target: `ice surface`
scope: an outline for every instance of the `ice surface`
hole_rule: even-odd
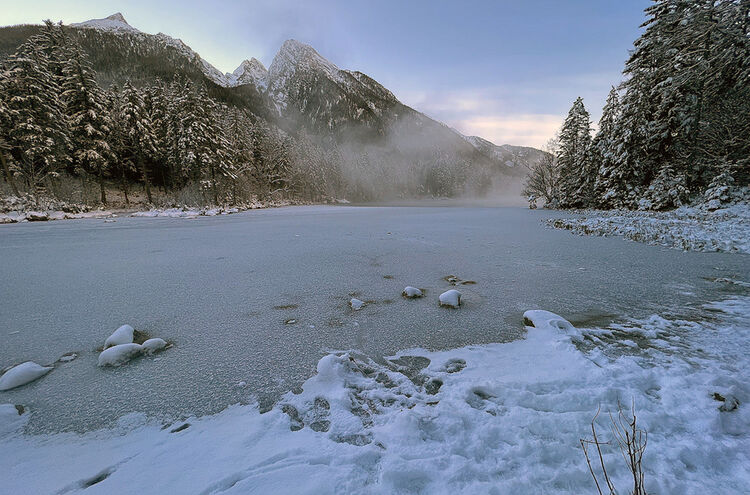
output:
[[[126,324],[121,326],[114,331],[105,341],[104,346],[105,349],[112,346],[131,343],[133,342],[134,334],[134,330],[132,326]]]
[[[452,308],[459,308],[461,304],[461,293],[457,290],[451,289],[439,295],[439,305]]]
[[[27,361],[11,368],[0,377],[0,391],[4,391],[19,387],[35,380],[45,375],[53,369],[52,367],[44,367],[32,361]]]
[[[608,473],[621,494],[633,483],[609,429],[608,411],[617,414],[618,404],[635,405],[639,426],[649,432],[643,463],[647,493],[703,493],[744,494],[750,481],[750,406],[750,357],[745,350],[750,342],[750,296],[744,295],[711,302],[712,318],[698,322],[660,315],[628,320],[618,327],[575,328],[566,318],[543,310],[526,311],[526,338],[503,344],[476,345],[436,352],[413,348],[376,361],[353,351],[330,353],[319,360],[315,373],[296,391],[285,394],[278,405],[263,415],[255,405],[233,406],[215,416],[194,417],[166,425],[136,413],[123,417],[114,428],[82,434],[24,435],[21,428],[35,412],[19,415],[11,405],[0,405],[0,464],[5,468],[4,487],[9,493],[63,493],[86,488],[86,493],[182,493],[187,494],[304,493],[409,493],[454,494],[458,493],[571,494],[592,493],[593,485],[578,439],[589,437],[591,419],[600,406],[603,412],[597,424]],[[634,354],[620,339],[641,341],[641,351]],[[568,335],[572,328],[584,336],[584,343],[575,344]]]
[[[98,361],[98,366],[111,366],[116,367],[125,364],[133,358],[141,353],[143,349],[141,345],[133,343],[124,343],[106,349],[99,354]]]
[[[519,320],[527,309],[545,309],[562,316],[576,326],[603,325],[627,317],[645,318],[681,307],[693,308],[747,288],[714,281],[718,278],[750,282],[750,268],[743,254],[680,252],[614,238],[583,237],[546,227],[538,220],[558,213],[520,208],[372,207],[330,206],[261,210],[189,220],[120,217],[116,224],[80,220],[0,226],[0,250],[3,254],[0,323],[0,368],[28,360],[46,365],[73,351],[80,356],[30,385],[4,392],[2,400],[33,409],[27,428],[33,433],[64,430],[82,431],[116,424],[118,417],[133,412],[176,418],[220,412],[230,404],[259,401],[264,410],[315,372],[317,362],[332,349],[356,349],[368,356],[387,356],[415,346],[433,351],[515,340],[525,335]],[[136,359],[115,370],[97,369],[98,348],[119,323],[127,323],[178,346],[151,359]],[[452,287],[443,279],[449,273],[478,284],[458,287],[467,303],[459,310],[439,309],[436,296]],[[410,301],[399,296],[404,286],[419,283],[430,300]],[[350,292],[374,303],[355,313],[348,306]],[[234,386],[241,380],[248,384],[242,390]],[[638,328],[658,328],[658,321]]]

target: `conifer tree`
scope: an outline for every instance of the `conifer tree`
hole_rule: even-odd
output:
[[[70,50],[71,57],[63,66],[62,98],[65,104],[68,117],[74,164],[78,171],[90,173],[96,176],[100,187],[100,199],[103,204],[107,203],[104,179],[109,172],[109,165],[112,153],[109,141],[111,125],[104,93],[96,82],[94,72],[80,48],[76,46]]]
[[[555,197],[561,207],[578,207],[584,205],[585,199],[580,196],[582,190],[588,183],[586,175],[590,169],[588,165],[589,149],[591,142],[591,130],[590,117],[584,106],[582,98],[578,97],[571,108],[561,128],[558,140],[559,149],[557,153],[558,175],[558,190]]]
[[[122,89],[120,108],[120,118],[123,128],[123,135],[125,146],[140,172],[149,203],[153,203],[150,177],[147,163],[155,153],[155,139],[152,124],[146,111],[141,93],[138,89],[132,86],[127,80]]]

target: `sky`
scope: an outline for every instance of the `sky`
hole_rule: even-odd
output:
[[[338,67],[365,72],[392,91],[402,102],[468,135],[478,135],[495,143],[541,147],[555,134],[576,97],[582,97],[595,125],[610,87],[622,81],[621,71],[633,42],[639,36],[648,0],[487,0],[483,1],[371,0],[228,0],[224,1],[170,0],[0,0],[0,25],[39,23],[46,18],[70,24],[121,12],[131,26],[148,33],[163,32],[184,41],[210,63],[224,72],[231,72],[245,59],[255,57],[268,66],[283,40],[292,38],[310,45]]]

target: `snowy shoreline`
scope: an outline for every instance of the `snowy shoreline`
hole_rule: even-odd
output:
[[[41,222],[78,219],[113,219],[127,217],[154,218],[196,218],[200,216],[211,216],[228,215],[251,210],[315,204],[315,203],[282,200],[284,201],[255,202],[231,207],[218,206],[210,207],[191,207],[187,206],[177,207],[141,209],[133,208],[125,208],[103,209],[88,211],[36,210],[17,210],[0,212],[0,225],[30,222]],[[336,204],[347,204],[342,200],[338,200]]]
[[[554,228],[568,230],[577,235],[620,236],[633,241],[691,251],[739,253],[750,254],[750,203],[741,203],[720,210],[710,211],[696,207],[683,207],[672,211],[662,212],[618,210],[581,210],[580,216],[549,219],[544,221]]]
[[[159,493],[166,490],[184,493],[536,493],[543,487],[556,493],[590,493],[594,486],[579,447],[579,439],[588,436],[591,418],[600,404],[604,411],[616,411],[617,404],[635,402],[639,425],[649,431],[644,463],[647,490],[657,493],[742,493],[750,481],[750,435],[746,428],[750,415],[749,358],[743,349],[750,341],[750,296],[737,295],[703,306],[714,317],[702,323],[658,315],[600,328],[575,328],[559,316],[543,311],[525,312],[526,338],[508,343],[471,346],[439,352],[411,349],[378,363],[354,351],[330,353],[319,361],[316,374],[305,382],[301,390],[287,393],[273,410],[261,415],[256,406],[232,406],[219,414],[164,424],[140,414],[125,415],[115,428],[76,434],[26,435],[22,429],[32,413],[7,404],[0,406],[0,461],[6,468],[5,486],[12,493],[66,493],[83,489],[93,493]],[[629,476],[615,445],[603,447],[609,473],[620,490],[626,490]],[[609,441],[608,419],[599,419],[600,434]],[[740,407],[723,407],[732,397]]]

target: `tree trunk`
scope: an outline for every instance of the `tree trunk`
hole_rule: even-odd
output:
[[[146,167],[145,163],[142,157],[139,156],[138,158],[143,180],[144,180],[144,185],[147,197],[149,203],[153,203],[152,195]]]
[[[100,165],[98,172],[98,179],[100,187],[100,198],[103,205],[106,205],[107,203],[103,174],[102,168]]]
[[[0,148],[0,160],[5,176],[6,180],[9,184],[15,196],[20,196],[20,194],[12,174],[11,173],[7,162],[5,156],[4,151]]]
[[[216,179],[215,174],[215,168],[212,164],[211,169],[211,177],[212,187],[214,206],[218,205],[218,196]]]
[[[125,172],[125,168],[123,166],[122,171],[122,175],[121,180],[122,178],[121,186],[123,191],[126,204],[126,206],[130,206],[130,204],[128,194],[128,189],[126,176]]]

